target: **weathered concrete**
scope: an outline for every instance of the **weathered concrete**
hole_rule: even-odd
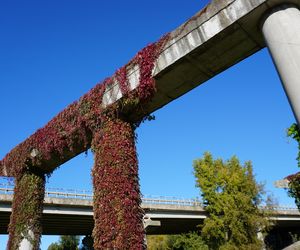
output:
[[[156,110],[201,84],[235,64],[265,47],[265,43],[261,32],[260,23],[263,16],[275,6],[284,3],[288,3],[299,4],[299,0],[213,0],[209,5],[171,33],[171,40],[166,44],[165,48],[157,60],[153,73],[157,84],[157,92],[151,103],[147,104],[143,109],[146,113],[150,113]],[[41,164],[48,167],[49,172],[78,154],[86,150],[83,145],[75,145],[75,152],[65,152],[64,157],[55,159],[55,157],[49,161],[41,161]],[[107,89],[102,101],[103,106],[107,106],[123,97],[117,82]],[[128,70],[129,80],[131,89],[135,89],[139,82],[139,69],[137,65],[132,65]],[[7,175],[10,171],[3,166],[0,166],[0,174]],[[131,113],[131,120],[138,120],[137,114]]]
[[[273,8],[271,12],[267,14],[262,25],[262,30],[268,47],[279,74],[287,96],[289,100],[298,124],[300,125],[300,84],[299,80],[300,74],[300,10],[296,5],[284,4]]]
[[[45,198],[43,215],[42,219],[43,231],[43,235],[66,235],[84,235],[92,233],[93,223],[94,225],[93,219],[92,200],[72,199],[50,198]],[[192,206],[167,204],[153,204],[143,203],[142,206],[145,212],[145,217],[151,220],[152,224],[147,225],[146,230],[147,234],[168,234],[189,232],[196,229],[199,224],[206,218],[207,214],[200,205]],[[300,215],[299,211],[295,209],[287,210],[282,210],[275,211],[275,213],[272,219],[277,222],[277,228],[300,228]],[[11,211],[11,207],[12,195],[0,195],[0,234],[5,234],[7,231],[7,226],[9,222],[9,218]]]
[[[289,181],[286,179],[281,179],[283,180],[278,180],[274,182],[274,186],[278,188],[288,188],[289,186]]]
[[[220,1],[215,0],[185,23],[171,33],[172,38],[167,44],[157,61],[153,74],[157,83],[157,93],[152,101],[145,109],[150,113],[158,109],[196,87],[235,64],[253,54],[266,46],[260,27],[262,17],[275,6],[282,2],[299,4],[299,0],[224,0]],[[132,74],[131,82],[134,87],[139,76],[139,69],[136,67],[128,72]],[[116,86],[114,91],[108,92],[110,95],[115,92],[116,100],[121,98]]]
[[[92,202],[91,200],[70,199],[50,198],[45,198],[43,215],[42,219],[43,231],[43,235],[70,235],[82,235],[91,234],[94,224]],[[153,234],[162,232],[167,233],[175,233],[188,232],[191,228],[195,228],[204,217],[205,219],[205,211],[199,206],[188,206],[153,204],[142,204],[142,207],[145,211],[145,217],[151,219],[152,223],[148,225],[146,230],[148,234]],[[6,233],[9,217],[11,210],[12,195],[0,195],[0,234]],[[161,224],[161,226],[156,225]]]
[[[19,249],[20,250],[33,250],[33,246],[31,242],[28,239],[24,238],[23,239],[20,244]],[[28,235],[33,239],[34,239],[34,235],[32,231],[30,229]]]
[[[150,217],[146,216],[144,216],[143,221],[144,229],[145,229],[150,226],[161,226],[161,222],[159,221],[152,220]]]
[[[300,241],[298,241],[293,244],[289,246],[284,248],[283,250],[299,250],[300,248]]]

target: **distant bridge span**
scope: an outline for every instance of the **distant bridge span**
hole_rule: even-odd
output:
[[[295,115],[299,125],[300,117],[300,86],[298,82],[300,67],[300,52],[299,48],[300,40],[300,5],[299,0],[214,0],[186,22],[170,33],[171,38],[164,47],[155,63],[155,67],[152,74],[156,81],[156,87],[157,91],[151,101],[143,106],[143,116],[151,113],[198,86],[265,47],[269,48]],[[86,151],[86,146],[74,143],[76,149],[73,153],[67,148],[63,156],[58,157],[53,154],[51,160],[43,159],[39,165],[33,166],[43,169],[47,172],[51,172],[59,166],[82,152]],[[107,88],[103,97],[99,104],[104,107],[116,102],[122,98],[122,93],[120,85],[116,81]],[[127,74],[130,88],[133,92],[140,83],[140,71],[138,63],[127,69]],[[0,176],[13,176],[13,169],[0,162]],[[141,119],[136,112],[131,112],[130,119],[134,121]],[[28,159],[34,158],[36,153],[28,152]],[[51,146],[51,141],[45,141]]]
[[[93,219],[92,196],[91,192],[79,192],[49,191],[46,192],[42,222],[43,228],[43,235],[86,235],[91,234],[94,224]],[[176,234],[188,232],[197,229],[197,225],[201,224],[203,220],[207,215],[198,199],[180,199],[172,197],[160,197],[152,198],[148,198],[143,198],[142,206],[145,211],[145,221],[147,225],[146,230],[147,234]],[[286,228],[290,230],[294,228],[300,228],[300,213],[296,208],[286,207],[277,207],[274,211],[274,216],[272,217],[276,222],[276,228]],[[9,218],[11,211],[11,206],[13,191],[11,187],[9,188],[0,187],[0,234],[7,234],[7,227],[9,223]],[[155,225],[158,221],[161,225]]]

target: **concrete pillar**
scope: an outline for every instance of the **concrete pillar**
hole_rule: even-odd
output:
[[[7,248],[7,250],[36,250],[40,249],[40,239],[42,230],[41,225],[41,221],[43,209],[43,205],[45,185],[45,174],[26,171],[16,178],[15,183],[13,200],[12,205],[12,213],[10,217],[10,222],[8,230],[9,232],[9,238]]]
[[[275,7],[272,11],[267,14],[262,23],[262,31],[268,48],[281,79],[282,83],[298,124],[300,127],[300,11],[297,6],[289,4],[282,4],[282,5]]]
[[[94,222],[93,236],[95,249],[146,249],[144,243],[143,211],[141,207],[141,203],[138,172],[138,163],[135,145],[135,136],[133,126],[128,122],[118,118],[112,118],[103,119],[101,131],[95,132],[92,143],[92,147],[95,155],[95,164],[93,170],[94,200],[93,199]]]
[[[20,250],[34,250],[33,247],[34,247],[32,243],[26,238],[23,238],[20,244],[19,249]],[[28,234],[31,239],[34,239],[34,235],[32,231],[30,230],[28,230]]]

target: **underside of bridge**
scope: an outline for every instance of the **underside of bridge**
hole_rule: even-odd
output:
[[[42,219],[43,235],[91,235],[94,225],[92,200],[46,198]],[[159,222],[159,225],[155,223],[150,223],[146,228],[147,235],[168,234],[179,234],[199,230],[199,226],[207,216],[207,214],[200,205],[195,206],[164,204],[155,204],[143,203],[142,207],[146,216],[155,222]],[[298,209],[282,209],[278,208],[275,213],[271,218],[275,223],[274,227],[271,232],[289,232],[298,233],[300,229],[300,215]],[[7,234],[9,219],[11,214],[12,196],[1,196],[2,200],[0,203],[0,234]]]
[[[42,235],[91,235],[94,227],[94,223],[93,216],[64,215],[50,214],[44,214],[42,218],[42,224],[43,230]],[[152,235],[163,234],[176,234],[187,233],[191,231],[195,231],[198,229],[197,225],[201,224],[202,220],[197,219],[165,218],[155,220],[161,222],[161,226],[149,226],[146,230],[146,234]],[[0,219],[1,223],[0,228],[0,234],[7,234],[10,212],[0,213]]]
[[[132,248],[143,249],[142,213],[140,203],[134,129],[151,113],[261,49],[267,45],[277,68],[297,121],[300,122],[300,88],[299,84],[300,60],[300,13],[298,0],[213,0],[210,4],[185,23],[172,32],[164,36],[158,41],[142,49],[128,64],[116,71],[113,76],[105,80],[53,118],[50,122],[8,153],[0,163],[0,176],[14,176],[16,180],[12,214],[9,227],[10,237],[8,248],[15,249],[20,246],[31,246],[38,250],[41,232],[52,228],[49,219],[44,216],[40,219],[42,210],[44,178],[62,164],[92,146],[95,153],[95,164],[93,172],[94,194],[94,228],[95,248],[107,247]],[[131,236],[125,235],[129,227]]]

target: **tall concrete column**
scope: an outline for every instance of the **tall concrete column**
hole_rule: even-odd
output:
[[[92,144],[92,148],[95,155],[95,164],[93,170],[94,200],[93,199],[94,222],[93,236],[94,242],[94,249],[126,249],[142,250],[146,249],[144,242],[143,211],[141,207],[141,203],[138,172],[138,163],[135,144],[135,136],[133,126],[128,122],[119,118],[108,118],[105,121],[103,118],[101,131],[95,132]]]
[[[34,248],[32,247],[34,247],[30,240],[26,238],[23,238],[21,241],[21,242],[19,246],[19,250],[34,250]],[[35,237],[32,231],[30,229],[27,231],[29,238],[30,236],[30,239],[34,240],[35,238]]]
[[[278,72],[296,119],[299,126],[300,126],[300,11],[297,6],[289,4],[283,4],[276,7],[264,18],[262,25],[262,30],[266,43]]]
[[[35,173],[27,171],[16,177],[15,183],[14,194],[12,205],[12,213],[10,219],[9,230],[9,238],[7,248],[7,250],[36,250],[40,249],[40,241],[42,230],[41,225],[41,221],[43,209],[43,205],[45,185],[45,175],[41,173]]]

